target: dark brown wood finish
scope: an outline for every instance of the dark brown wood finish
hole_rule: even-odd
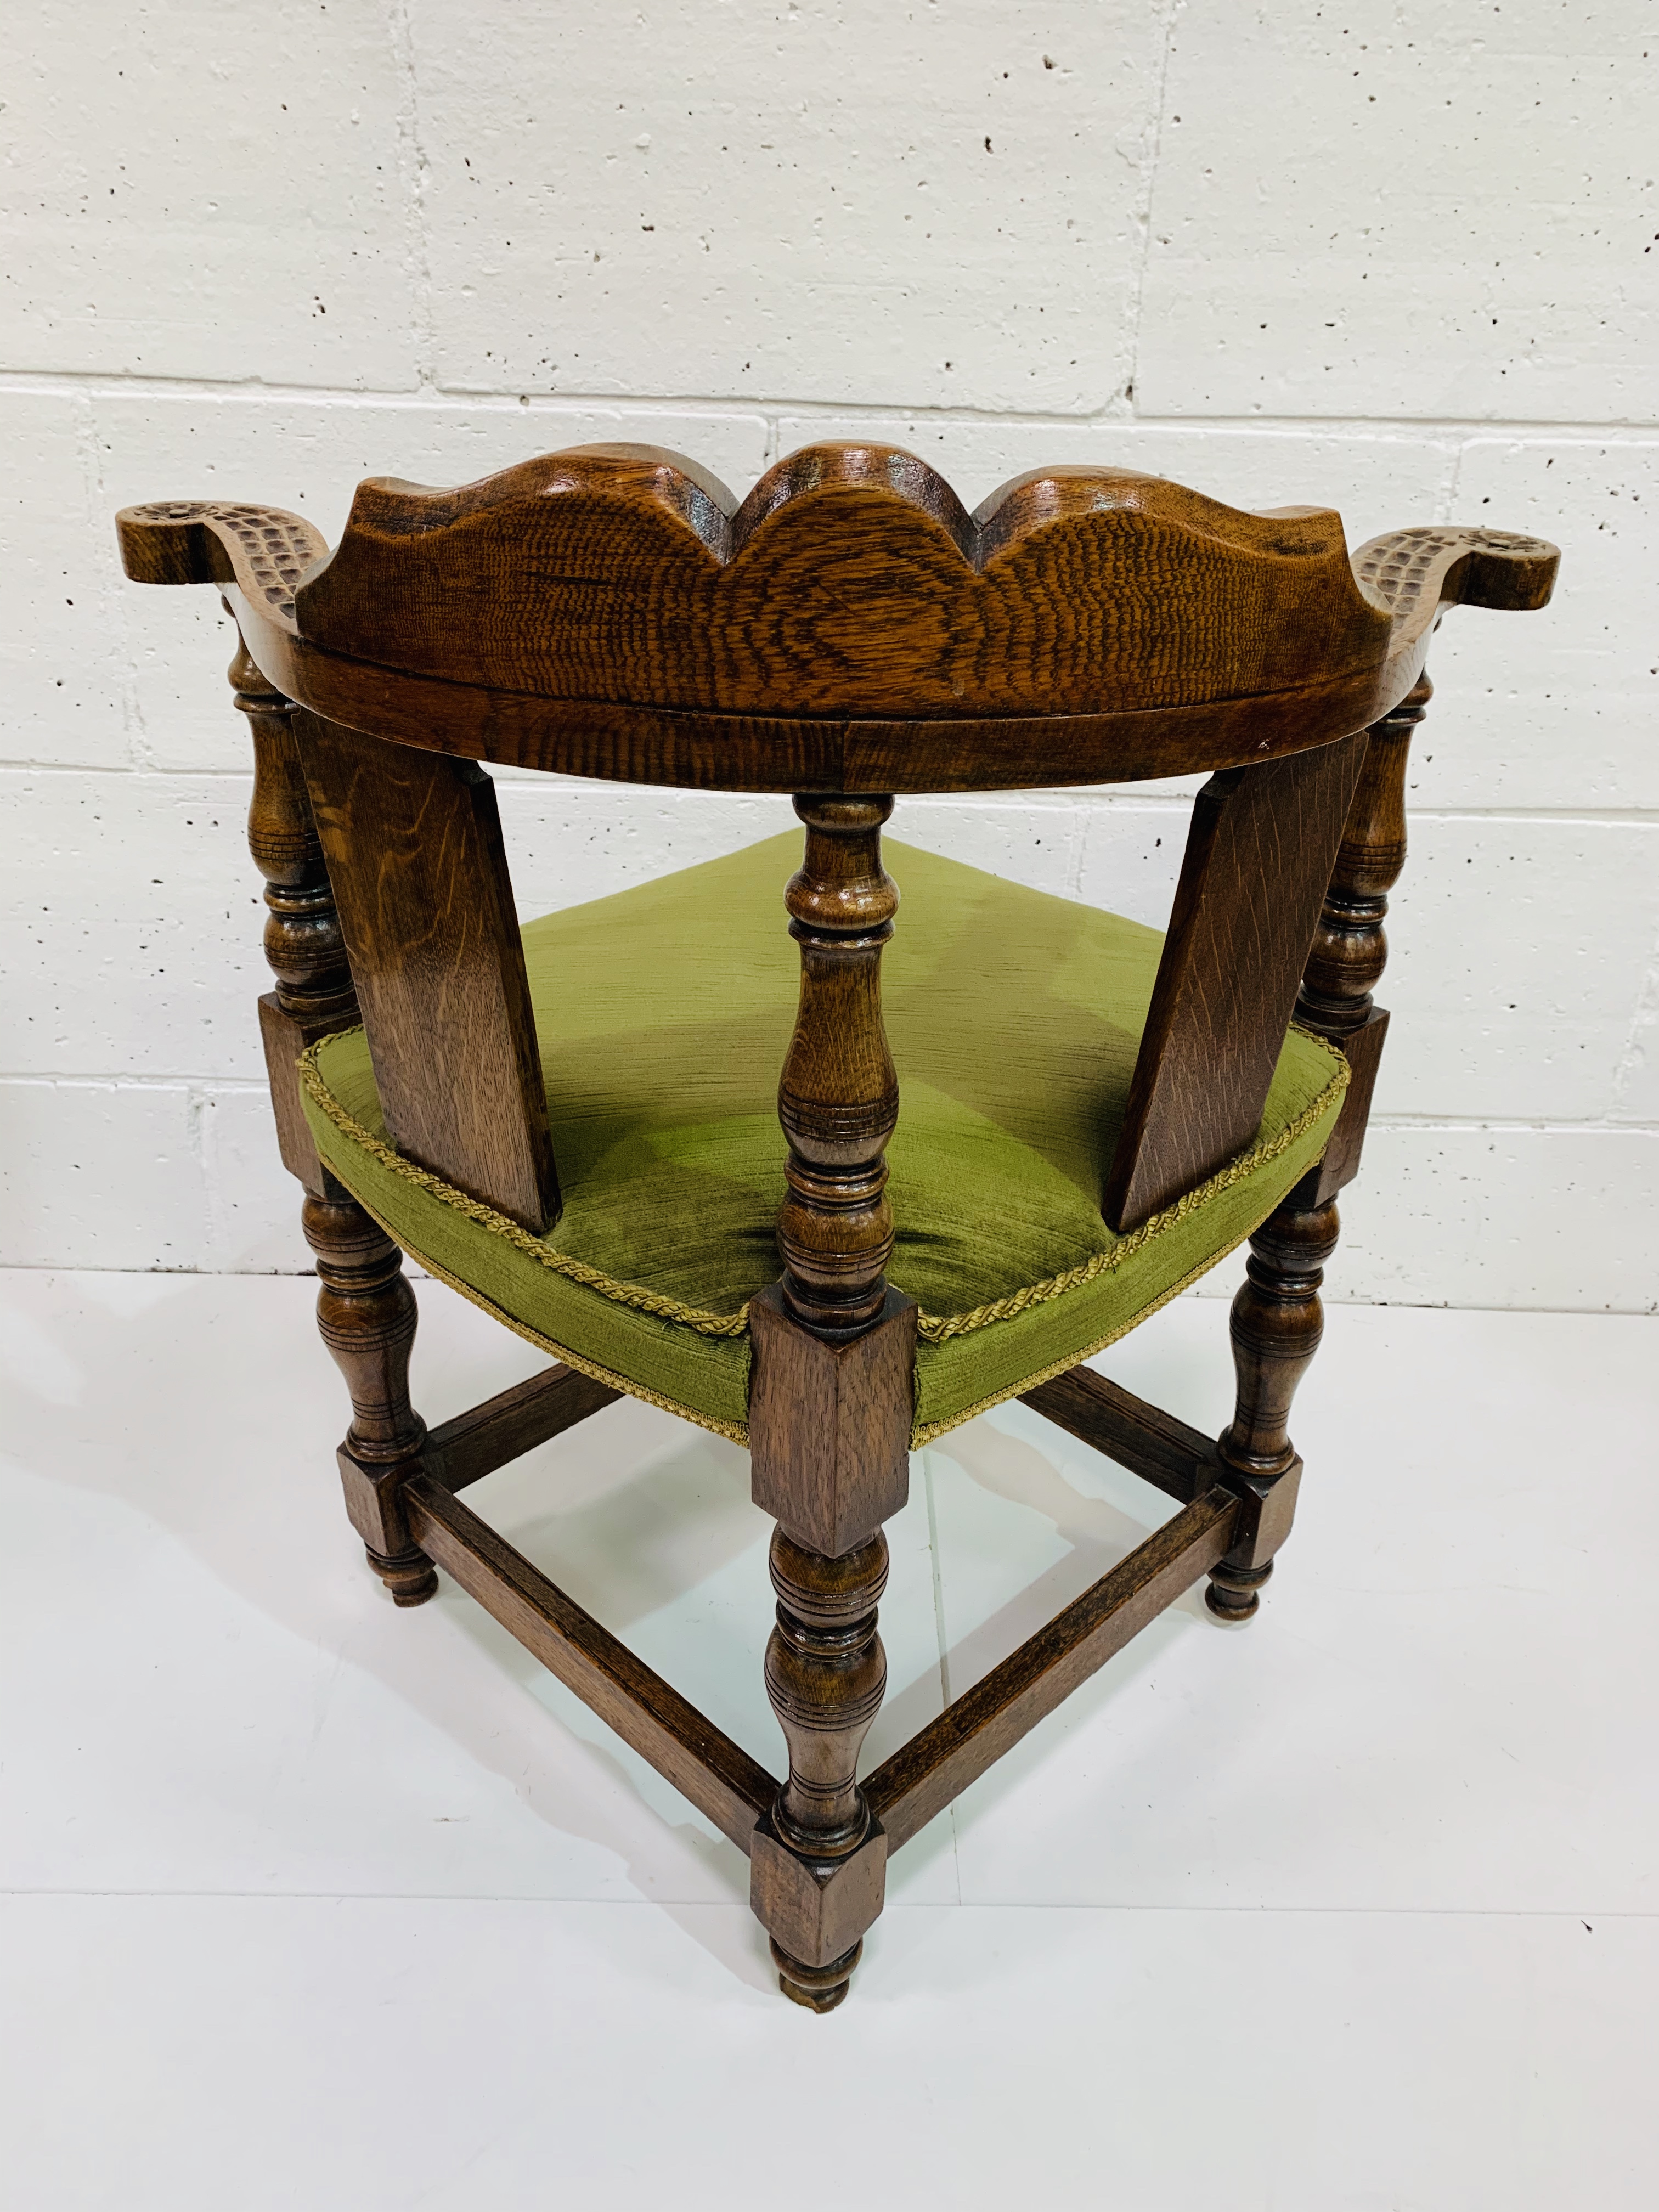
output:
[[[764,1669],[769,1697],[789,1747],[789,1779],[771,1814],[770,1833],[784,1850],[822,1865],[858,1852],[870,1833],[870,1814],[854,1780],[859,1748],[882,1698],[886,1674],[876,1613],[888,1565],[881,1522],[907,1499],[916,1310],[884,1282],[893,1233],[884,1150],[896,1124],[899,1090],[881,1016],[879,966],[899,898],[881,863],[879,836],[891,799],[797,797],[806,832],[805,860],[783,895],[802,963],[799,1014],[779,1085],[779,1115],[788,1148],[778,1236],[782,1280],[751,1306],[750,1446],[755,1501],[780,1519],[770,1556],[779,1607]],[[822,1917],[817,1905],[805,1920],[793,1908],[769,1920],[785,1994],[817,2011],[830,2010],[846,1996],[847,1978],[822,1979]],[[861,1866],[879,1911],[879,1859],[866,1850]],[[778,1901],[763,1881],[754,1892],[758,1911]],[[793,1948],[810,1923],[815,1950]],[[786,1890],[789,1869],[773,1870]]]
[[[826,1341],[787,1313],[781,1285],[771,1285],[750,1302],[751,1368],[749,1417],[753,1500],[799,1540],[835,1559],[863,1542],[907,1502],[917,1315],[915,1303],[887,1286],[877,1321],[851,1340]]]
[[[337,1458],[349,1516],[364,1541],[369,1562],[401,1607],[417,1605],[434,1595],[438,1584],[429,1562],[415,1545],[402,1505],[402,1484],[415,1467],[427,1430],[410,1404],[408,1385],[409,1358],[418,1322],[414,1294],[402,1273],[402,1254],[361,1206],[336,1186],[337,1195],[306,1198],[301,1224],[314,1254],[320,1283],[317,1308],[319,1331],[346,1381],[355,1413]]]
[[[618,1401],[623,1394],[560,1363],[429,1431],[421,1455],[422,1471],[455,1493]]]
[[[284,1164],[312,1196],[325,1195],[325,1176],[301,1108],[295,1066],[299,1055],[319,1037],[357,1020],[356,1003],[331,891],[292,732],[298,708],[264,679],[240,636],[228,673],[235,704],[246,719],[254,753],[254,782],[246,827],[250,851],[265,882],[264,952],[276,986],[258,1000],[259,1016],[280,1153]]]
[[[295,623],[306,641],[356,660],[524,693],[741,713],[890,716],[1068,713],[1270,691],[1304,681],[1310,657],[1334,672],[1382,659],[1390,617],[1354,583],[1339,517],[1327,509],[1245,514],[1163,480],[1127,471],[1048,470],[1006,483],[972,517],[927,465],[891,447],[847,441],[805,448],[770,469],[740,506],[723,486],[659,448],[607,447],[571,449],[451,492],[373,478],[361,486],[339,547],[298,586]],[[1143,650],[1144,607],[1178,574],[1193,619],[1163,631],[1156,660]]]
[[[1166,1412],[1146,1403],[1088,1367],[1081,1365],[1019,1395],[1022,1401],[1050,1421],[1170,1495],[1186,1504],[1212,1486],[1219,1471],[1215,1442]]]
[[[881,1312],[893,1231],[884,1152],[898,1117],[897,1081],[881,1017],[879,970],[882,948],[891,936],[899,894],[880,863],[879,829],[892,811],[890,798],[852,799],[797,798],[795,809],[807,825],[805,862],[784,891],[791,933],[800,945],[801,981],[798,1017],[779,1086],[779,1115],[790,1147],[786,1173],[789,1191],[778,1223],[784,1310],[829,1340],[845,1340],[868,1328]]]
[[[1237,1496],[1218,1486],[1205,1492],[986,1676],[866,1779],[865,1795],[887,1834],[889,1850],[896,1850],[1195,1581],[1209,1571],[1229,1549],[1241,1508]]]
[[[345,949],[295,736],[300,709],[266,683],[240,637],[228,673],[235,704],[246,718],[254,750],[254,782],[248,818],[248,847],[266,883],[265,953],[276,988],[259,999],[258,1009],[280,1156],[305,1190],[301,1224],[320,1279],[317,1312],[319,1333],[348,1383],[355,1415],[337,1458],[349,1515],[364,1541],[368,1560],[402,1607],[422,1603],[438,1586],[429,1563],[413,1544],[398,1502],[398,1487],[425,1440],[425,1426],[409,1402],[407,1364],[418,1318],[398,1249],[321,1164],[301,1107],[295,1061],[312,1042],[357,1020],[357,1006]],[[289,574],[296,555],[287,540]]]
[[[1233,1547],[1212,1572],[1206,1602],[1219,1618],[1240,1621],[1255,1613],[1275,1553],[1289,1534],[1303,1465],[1288,1435],[1288,1417],[1294,1393],[1322,1340],[1323,1319],[1319,1294],[1323,1265],[1335,1249],[1339,1231],[1338,1208],[1330,1201],[1305,1210],[1287,1200],[1251,1237],[1246,1280],[1232,1303],[1231,1332],[1237,1387],[1235,1418],[1217,1442],[1222,1480],[1236,1490],[1243,1507]]]
[[[1429,635],[1446,605],[1541,607],[1559,557],[1540,540],[1439,526],[1392,533],[1348,557],[1336,516],[1308,507],[1249,516],[1132,471],[1058,469],[1016,478],[970,516],[926,464],[887,447],[809,447],[771,470],[742,504],[691,465],[645,447],[577,448],[450,493],[371,480],[334,555],[301,517],[216,501],[129,508],[117,520],[126,573],[143,582],[216,584],[246,641],[231,673],[256,745],[251,842],[267,882],[276,988],[261,1005],[283,1157],[305,1184],[323,1333],[350,1387],[355,1415],[339,1459],[349,1513],[400,1605],[433,1593],[435,1560],[744,1849],[785,1994],[819,2012],[840,2003],[883,1898],[887,1856],[1195,1579],[1222,1619],[1247,1619],[1289,1528],[1301,1466],[1287,1431],[1291,1395],[1320,1337],[1320,1273],[1337,1237],[1333,1193],[1353,1174],[1386,1017],[1373,1006],[1387,896],[1403,860],[1402,779]],[[538,1231],[558,1209],[535,1039],[493,793],[477,760],[697,788],[792,791],[808,831],[805,862],[785,896],[803,967],[800,1011],[779,1093],[788,1156],[781,1281],[750,1303],[753,1495],[776,1520],[767,1687],[790,1753],[781,1784],[460,1503],[453,1493],[613,1401],[616,1390],[559,1365],[427,1434],[408,1397],[415,1307],[395,1246],[319,1164],[298,1108],[295,1054],[353,1014],[348,949],[392,1139],[410,1156]],[[878,850],[893,794],[1127,780],[1207,770],[1108,1195],[1113,1225],[1128,1227],[1218,1166],[1254,1136],[1300,971],[1299,1017],[1347,1053],[1354,1082],[1327,1157],[1258,1231],[1232,1320],[1237,1410],[1217,1443],[1081,1366],[1026,1392],[1027,1404],[1182,1503],[1174,1519],[859,1785],[856,1759],[885,1684],[877,1611],[888,1564],[881,1523],[905,1500],[917,1314],[884,1280],[892,1232],[884,1159],[898,1090],[881,1022],[878,963],[897,902]]]
[[[1103,1206],[1107,1223],[1120,1232],[1132,1229],[1224,1165],[1255,1137],[1366,744],[1363,732],[1334,744],[1263,766],[1220,773],[1198,794],[1174,906]]]
[[[538,1233],[558,1218],[559,1198],[535,1029],[493,782],[476,764],[367,738],[304,714],[297,723],[297,741],[339,910],[387,1131],[399,1152]]]
[[[779,1793],[777,1781],[441,1484],[419,1473],[405,1484],[402,1499],[410,1525],[422,1549],[616,1731],[746,1853],[757,1820]]]
[[[1168,776],[1258,763],[1333,741],[1374,720],[1408,689],[1420,667],[1425,640],[1407,638],[1382,666],[1273,694],[1120,713],[922,719],[844,719],[739,714],[605,702],[561,701],[379,668],[319,651],[232,594],[252,648],[283,690],[328,720],[395,741],[523,769],[685,788],[890,794],[1026,788]]]
[[[1320,509],[1249,516],[1131,471],[1046,471],[1003,487],[970,521],[926,465],[884,447],[809,447],[770,473],[722,536],[723,489],[676,457],[634,448],[555,455],[453,494],[371,483],[337,554],[319,573],[312,526],[279,510],[180,501],[124,510],[117,520],[127,574],[143,581],[223,583],[253,655],[270,682],[326,719],[404,744],[521,766],[699,787],[864,792],[942,791],[1122,780],[1221,769],[1328,743],[1378,720],[1411,688],[1440,605],[1540,606],[1547,600],[1559,555],[1541,541],[1469,528],[1393,532],[1346,562],[1335,517]],[[551,590],[556,602],[505,682],[482,640],[508,635],[507,612]],[[1145,649],[1145,628],[1167,604],[1182,608],[1176,661]],[[614,653],[630,672],[595,694],[583,672]],[[561,567],[538,532],[568,527],[575,568]],[[469,595],[489,602],[488,623],[457,619]],[[362,578],[380,559],[378,606],[365,604]],[[467,639],[464,677],[454,675],[453,639]],[[817,683],[830,684],[827,709],[809,705]]]
[[[1347,818],[1297,1000],[1297,1019],[1340,1046],[1350,1061],[1352,1079],[1341,1115],[1320,1167],[1297,1193],[1299,1203],[1312,1206],[1336,1194],[1357,1174],[1389,1018],[1371,995],[1386,964],[1388,896],[1403,870],[1407,855],[1405,787],[1412,737],[1433,693],[1425,674],[1395,710],[1370,729],[1365,760]]]

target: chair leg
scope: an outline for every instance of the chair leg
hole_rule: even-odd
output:
[[[1235,1418],[1218,1442],[1224,1476],[1244,1502],[1238,1542],[1212,1573],[1205,1602],[1221,1620],[1242,1623],[1256,1613],[1275,1553],[1290,1531],[1302,1463],[1288,1436],[1287,1421],[1294,1393],[1322,1339],[1323,1314],[1318,1295],[1324,1263],[1334,1250],[1340,1232],[1337,1206],[1329,1201],[1305,1210],[1286,1202],[1252,1237],[1246,1279],[1231,1306],[1231,1331],[1237,1385]]]
[[[418,1321],[415,1296],[402,1272],[402,1254],[362,1208],[331,1181],[328,1197],[307,1196],[301,1220],[321,1283],[317,1308],[319,1331],[348,1384],[355,1413],[337,1456],[349,1515],[365,1543],[368,1561],[401,1607],[418,1605],[436,1593],[437,1573],[411,1537],[398,1493],[426,1435],[425,1425],[410,1406],[408,1390],[409,1357]]]
[[[771,1578],[780,1602],[763,1665],[767,1693],[788,1745],[788,1778],[773,1811],[771,1827],[784,1847],[812,1870],[805,1888],[814,1881],[832,1910],[846,1908],[834,1893],[856,1888],[863,1900],[872,1874],[878,1886],[885,1867],[883,1844],[855,1778],[857,1755],[885,1693],[886,1661],[877,1626],[877,1605],[888,1573],[888,1547],[881,1532],[845,1556],[835,1559],[797,1544],[780,1528],[775,1532],[770,1552]],[[844,2000],[862,1948],[862,1914],[856,1933],[844,1948],[831,1944],[837,1954],[817,1964],[795,1956],[772,1935],[771,1949],[784,1995],[818,2013],[832,2010]]]

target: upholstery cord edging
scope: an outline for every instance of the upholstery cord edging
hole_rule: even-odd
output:
[[[709,1338],[738,1338],[748,1334],[748,1304],[730,1316],[718,1315],[608,1275],[555,1249],[517,1222],[402,1156],[359,1123],[331,1092],[317,1064],[317,1054],[329,1043],[356,1031],[351,1028],[318,1040],[297,1060],[298,1079],[309,1098],[341,1133],[391,1171],[506,1241],[537,1262],[618,1304],[691,1329]],[[1331,1083],[1267,1144],[1255,1146],[1084,1263],[961,1314],[942,1316],[920,1312],[917,1333],[927,1342],[941,1344],[1001,1322],[1094,1282],[1243,1179],[1279,1158],[1323,1117],[1347,1087],[1351,1073],[1346,1056],[1326,1039],[1297,1024],[1294,1030],[1319,1046],[1335,1064]]]

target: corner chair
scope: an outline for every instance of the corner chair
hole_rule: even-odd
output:
[[[1480,528],[1407,528],[1349,555],[1338,515],[1307,506],[1249,514],[1137,472],[1060,467],[1014,478],[970,515],[926,464],[890,447],[813,446],[773,466],[742,502],[690,462],[647,447],[580,447],[451,491],[366,481],[337,549],[292,514],[210,501],[129,507],[117,521],[126,574],[138,582],[217,586],[240,634],[230,678],[255,748],[251,849],[265,878],[272,990],[258,1001],[278,1139],[321,1278],[318,1320],[354,1405],[339,1462],[349,1515],[397,1604],[420,1604],[449,1573],[744,1850],[785,1995],[819,2012],[839,2003],[883,1899],[887,1859],[1140,1628],[1200,1578],[1220,1620],[1248,1620],[1290,1528],[1301,1466],[1286,1429],[1292,1394],[1320,1340],[1322,1270],[1338,1241],[1337,1193],[1356,1175],[1388,1015],[1374,1005],[1388,894],[1404,865],[1403,782],[1430,636],[1445,607],[1541,608],[1559,562],[1553,546]],[[489,1528],[462,1490],[627,1394],[748,1445],[755,1504],[775,1521],[765,1684],[788,1749],[780,1781]],[[912,1449],[1013,1396],[1166,1494],[1176,1510],[1152,1535],[872,1773],[856,1764],[885,1682],[876,1612]],[[896,796],[1127,781],[1204,771],[1166,933],[893,845],[904,911],[879,845]],[[805,850],[790,836],[519,927],[485,762],[629,783],[793,794]],[[1252,1255],[1231,1317],[1237,1410],[1214,1439],[1118,1389],[1085,1364],[1248,1238]],[[556,1359],[541,1375],[430,1431],[411,1408],[406,1376],[416,1316],[404,1252]]]

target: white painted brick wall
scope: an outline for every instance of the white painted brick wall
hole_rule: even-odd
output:
[[[273,0],[264,7],[44,0],[10,52],[0,412],[7,463],[0,539],[7,953],[0,1070],[4,1258],[21,1265],[297,1269],[294,1194],[271,1146],[250,1000],[263,985],[258,880],[242,847],[247,758],[222,680],[229,631],[210,594],[139,591],[118,577],[109,517],[125,501],[219,493],[295,507],[335,536],[361,475],[462,482],[538,451],[598,437],[647,439],[690,453],[741,490],[781,452],[824,434],[887,436],[925,453],[971,503],[1013,471],[1051,460],[1127,461],[1245,506],[1330,501],[1360,539],[1407,521],[1485,520],[1560,541],[1563,585],[1542,617],[1454,616],[1435,649],[1436,702],[1412,769],[1413,855],[1391,923],[1393,1029],[1364,1178],[1351,1194],[1336,1294],[1433,1303],[1651,1309],[1659,1300],[1659,362],[1655,40],[1635,0],[1510,0],[1468,9],[1170,0],[914,4],[511,7],[501,0]],[[1038,885],[1163,921],[1192,782],[904,805],[898,834]],[[787,804],[502,777],[503,812],[526,910],[583,899],[784,827]]]

